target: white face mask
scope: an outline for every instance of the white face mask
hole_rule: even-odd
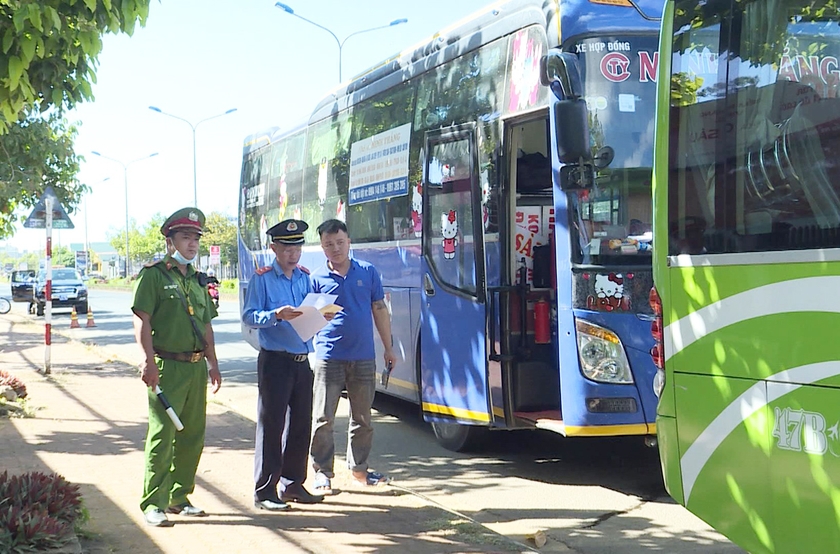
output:
[[[171,256],[178,263],[184,265],[194,264],[198,258],[197,253],[194,258],[190,259],[185,258],[176,248]]]

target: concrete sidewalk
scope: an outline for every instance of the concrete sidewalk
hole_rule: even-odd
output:
[[[65,337],[53,336],[51,376],[40,374],[44,358],[43,327],[14,314],[0,316],[0,366],[25,382],[28,390],[28,406],[35,411],[33,418],[0,418],[0,467],[14,474],[34,470],[59,473],[80,486],[91,520],[86,528],[95,536],[82,542],[86,552],[154,552],[191,553],[240,552],[329,553],[378,552],[389,553],[520,552],[527,549],[481,527],[457,524],[458,517],[403,489],[393,486],[374,491],[353,489],[346,469],[337,475],[333,485],[346,490],[316,506],[293,505],[292,511],[275,515],[257,511],[252,507],[254,422],[216,401],[209,402],[206,445],[197,476],[197,489],[191,500],[210,514],[208,518],[190,519],[172,516],[177,524],[172,528],[152,528],[145,526],[138,506],[143,474],[143,445],[146,429],[146,403],[143,385],[135,369]]]

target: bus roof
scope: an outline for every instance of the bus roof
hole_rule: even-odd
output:
[[[303,122],[289,129],[285,129],[275,126],[271,127],[259,132],[251,134],[245,137],[243,144],[243,155],[260,149],[271,144],[288,135],[292,134],[305,128],[307,123]]]
[[[325,96],[312,112],[310,124],[340,111],[353,104],[452,60],[495,40],[530,25],[539,25],[546,29],[549,47],[559,46],[565,39],[595,32],[607,36],[614,31],[619,39],[633,32],[645,31],[658,34],[664,0],[585,0],[504,0],[492,4],[468,17],[445,28],[423,41],[375,65]]]
[[[561,45],[561,38],[586,35],[596,27],[599,35],[616,32],[619,38],[624,34],[641,31],[658,32],[664,0],[520,0],[500,0],[463,19],[443,28],[430,37],[380,62],[344,83],[339,84],[315,106],[308,120],[310,124],[335,114],[364,99],[375,95],[497,39],[530,25],[539,25],[545,28],[550,46]],[[282,132],[277,126],[246,137],[243,148],[243,154],[257,150],[308,125],[305,121],[293,128]],[[628,12],[616,12],[617,7]]]
[[[549,24],[556,21],[558,10],[557,1],[533,0],[504,0],[495,3],[437,32],[428,39],[422,41],[375,65],[324,97],[314,110],[310,118],[311,123],[338,112],[355,103],[463,55],[483,45],[530,25],[540,25],[547,28],[550,44],[556,44],[560,26]]]

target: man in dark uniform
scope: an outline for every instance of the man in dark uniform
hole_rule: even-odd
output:
[[[266,233],[271,241],[270,247],[276,258],[272,265],[257,270],[248,285],[242,319],[249,327],[258,329],[260,348],[258,359],[258,405],[255,452],[255,507],[272,511],[281,511],[290,508],[286,502],[315,503],[324,500],[322,496],[312,495],[302,486],[306,476],[311,423],[313,377],[307,354],[312,351],[311,341],[304,342],[288,321],[301,315],[297,308],[312,289],[308,273],[298,267],[307,224],[301,220],[287,219],[268,229]],[[278,484],[283,491],[278,496]]]
[[[145,446],[145,468],[144,491],[140,506],[147,524],[154,526],[172,526],[165,512],[189,516],[206,516],[204,511],[192,505],[187,496],[195,489],[195,475],[204,444],[206,417],[206,397],[208,372],[214,394],[221,385],[211,322],[217,313],[193,265],[197,258],[205,217],[199,209],[185,207],[171,215],[161,227],[161,233],[166,237],[167,255],[162,261],[148,265],[140,272],[136,283],[133,304],[135,337],[143,352],[142,380],[148,387],[149,425]],[[178,433],[155,393],[158,384],[184,425],[184,429]]]

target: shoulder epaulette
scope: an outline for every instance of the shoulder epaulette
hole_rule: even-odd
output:
[[[266,273],[272,269],[272,267],[270,266],[266,266],[256,270],[255,273],[258,275],[262,275]]]
[[[158,260],[156,261],[149,262],[145,264],[144,263],[144,267],[152,267],[156,265],[162,261],[163,260]]]
[[[297,268],[307,275],[310,275],[310,270],[304,266],[300,265],[297,265]]]

